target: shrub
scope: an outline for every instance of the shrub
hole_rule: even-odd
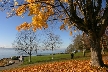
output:
[[[13,55],[12,60],[18,60],[19,57],[18,56],[14,56]]]

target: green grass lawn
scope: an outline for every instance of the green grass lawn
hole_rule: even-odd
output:
[[[29,57],[25,57],[24,60],[23,66],[24,65],[37,63],[41,63],[45,62],[43,63],[48,62],[57,61],[66,60],[70,60],[71,58],[71,54],[56,54],[54,55],[53,56],[54,59],[52,61],[52,55],[40,56],[32,56],[31,59],[31,63],[28,62],[29,58],[28,60]],[[81,52],[76,53],[74,54],[74,58],[72,59],[79,60],[83,60],[90,59],[90,53],[86,53],[86,55],[87,56],[83,57],[83,53]]]

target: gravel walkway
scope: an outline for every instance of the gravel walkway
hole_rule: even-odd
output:
[[[16,62],[13,64],[8,66],[2,67],[0,67],[0,70],[4,70],[13,68],[17,67],[23,63],[24,62],[19,62],[19,60],[13,60]]]

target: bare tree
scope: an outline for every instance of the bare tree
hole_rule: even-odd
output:
[[[39,42],[38,35],[34,32],[31,30],[22,30],[22,31],[18,33],[14,42],[13,41],[13,46],[17,52],[18,51],[20,53],[28,54],[29,56],[29,62],[31,62],[31,56],[34,52],[35,50],[37,53],[37,48],[39,47],[39,43],[37,42]]]
[[[45,49],[46,50],[52,50],[52,60],[53,58],[53,50],[57,48],[61,48],[60,47],[62,43],[62,40],[61,40],[59,35],[55,35],[55,34],[51,32],[47,34],[47,37],[43,42]]]

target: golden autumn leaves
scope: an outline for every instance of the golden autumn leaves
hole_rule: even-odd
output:
[[[26,5],[21,5],[23,6],[19,6],[16,10],[16,14],[17,16],[21,16],[25,11],[26,9]]]
[[[47,22],[48,19],[50,15],[54,14],[53,9],[51,6],[47,5],[44,7],[42,7],[42,4],[38,2],[39,3],[35,3],[36,0],[25,0],[29,3],[24,5],[19,6],[16,10],[16,15],[19,16],[20,16],[28,10],[29,12],[28,16],[32,16],[32,22],[30,23],[25,22],[19,26],[17,28],[18,32],[19,31],[22,29],[28,29],[32,28],[34,32],[35,30],[36,32],[36,28],[37,29],[47,28],[48,27]]]
[[[108,72],[108,70],[105,68],[98,68],[94,67],[96,68],[91,67],[89,63],[91,61],[87,60],[65,60],[67,61],[54,62],[50,63],[52,62],[49,63],[36,65],[32,65],[21,68],[17,68],[9,70],[5,70],[2,72]],[[107,60],[104,62],[108,64],[108,61]]]
[[[36,1],[37,0],[26,0],[27,2],[32,3]]]
[[[17,7],[15,11],[17,16],[22,16],[26,11],[29,12],[28,15],[29,16],[33,17],[32,18],[32,22],[30,23],[25,22],[18,26],[16,29],[19,31],[22,29],[28,29],[32,28],[34,32],[35,31],[38,29],[42,30],[40,29],[45,28],[43,29],[48,28],[47,20],[48,20],[50,16],[54,14],[54,10],[52,6],[51,5],[47,5],[47,3],[50,4],[52,4],[53,6],[54,0],[40,0],[38,3],[38,0],[24,0],[28,3],[27,4],[23,4],[20,6],[18,6],[18,9]],[[60,26],[60,30],[65,28],[65,26],[69,24],[69,20],[66,18],[63,23],[64,24]],[[68,2],[68,0],[60,0],[63,2]],[[42,3],[42,2],[46,3],[44,6]],[[70,31],[70,35],[72,35],[72,31]],[[71,26],[68,26],[69,29]]]

